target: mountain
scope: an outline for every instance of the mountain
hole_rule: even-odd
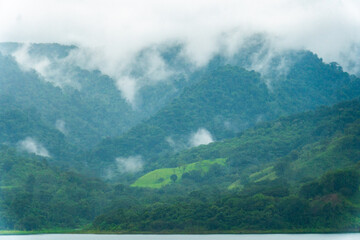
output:
[[[51,163],[52,159],[32,154],[20,153],[11,147],[3,145],[0,150],[0,211],[2,217],[0,223],[3,229],[13,229],[34,230],[59,228],[63,229],[81,227],[95,219],[91,227],[92,231],[149,232],[202,232],[277,231],[309,231],[310,227],[318,231],[350,231],[357,227],[358,205],[360,201],[359,139],[360,127],[360,99],[347,102],[343,102],[332,107],[322,107],[317,110],[281,118],[271,122],[265,122],[244,131],[235,138],[200,146],[159,159],[159,165],[167,165],[173,168],[161,168],[140,178],[130,186],[121,184],[109,185],[98,179],[82,175],[76,172],[58,168]],[[140,181],[149,174],[158,185],[144,186]]]
[[[343,102],[332,107],[322,107],[314,111],[283,117],[277,120],[260,124],[253,128],[244,131],[238,137],[197,147],[158,159],[159,165],[166,165],[173,168],[180,169],[184,165],[205,160],[226,159],[226,165],[218,169],[213,169],[214,173],[206,174],[212,179],[200,177],[193,179],[193,184],[203,187],[208,184],[221,183],[221,188],[232,188],[241,187],[242,183],[257,182],[265,180],[273,180],[277,178],[284,178],[290,183],[297,183],[318,177],[328,171],[351,166],[359,161],[359,138],[360,100],[354,100],[347,102]],[[181,180],[181,170],[177,177]],[[199,173],[195,171],[194,176]],[[187,187],[191,181],[186,183]],[[217,175],[216,171],[221,171]]]
[[[83,147],[93,145],[102,137],[109,133],[108,129],[116,123],[120,126],[117,133],[120,134],[124,124],[118,123],[123,113],[131,111],[131,107],[123,100],[113,85],[112,81],[98,72],[89,73],[91,72],[71,68],[67,69],[73,75],[75,79],[90,79],[85,81],[88,85],[82,85],[83,90],[80,91],[77,89],[66,85],[62,87],[46,80],[34,70],[30,70],[26,71],[21,68],[12,56],[6,55],[0,55],[0,82],[1,86],[0,93],[0,102],[4,105],[11,105],[19,108],[36,110],[46,124],[60,128],[70,141]],[[69,48],[56,45],[50,45],[46,46],[40,45],[35,45],[35,49],[40,48],[49,55],[54,55],[52,51],[53,47],[61,52],[54,58],[61,58],[68,54]]]
[[[80,147],[89,149],[104,138],[118,136],[130,129],[142,120],[147,118],[156,112],[165,104],[180,93],[181,89],[191,83],[195,78],[197,73],[179,72],[169,66],[169,71],[174,72],[170,79],[147,84],[150,80],[142,77],[145,66],[139,64],[148,61],[146,52],[151,50],[146,50],[137,57],[139,65],[133,68],[132,76],[140,78],[145,84],[139,91],[135,103],[131,104],[125,98],[122,92],[117,89],[115,80],[97,70],[86,70],[73,63],[72,54],[76,54],[78,47],[55,44],[36,44],[0,43],[0,103],[23,109],[35,109],[45,123],[57,127],[65,134],[68,141]],[[186,64],[176,58],[179,52],[175,46],[161,50],[164,59],[175,66]]]
[[[10,43],[0,44],[0,225],[1,229],[36,230],[85,228],[90,231],[149,232],[232,232],[255,231],[349,231],[358,228],[359,199],[360,113],[360,79],[347,73],[336,63],[325,63],[315,54],[308,51],[274,51],[263,36],[257,35],[231,56],[217,54],[203,67],[196,66],[183,56],[183,46],[174,44],[150,47],[138,53],[126,74],[138,83],[134,98],[130,98],[119,84],[119,79],[112,78],[99,70],[93,70],[73,61],[74,54],[80,54],[78,47],[55,44],[26,44]]]
[[[313,109],[319,106],[333,104],[343,100],[348,100],[360,95],[360,79],[345,72],[336,63],[326,64],[312,52],[303,52],[292,52],[287,56],[293,60],[284,79],[284,76],[268,81],[261,75],[253,71],[249,71],[237,66],[225,65],[204,73],[199,81],[184,89],[183,93],[149,119],[134,127],[126,133],[119,137],[104,140],[83,158],[89,159],[89,165],[98,170],[102,170],[101,174],[106,174],[108,167],[116,169],[116,158],[125,158],[140,155],[145,163],[144,167],[146,171],[166,165],[159,165],[158,157],[198,145],[233,137],[237,134],[264,121],[272,120],[278,117]]]
[[[316,110],[286,117],[246,130],[236,138],[191,149],[162,160],[180,164],[172,169],[167,168],[155,170],[138,179],[132,187],[154,189],[154,194],[177,194],[177,198],[161,200],[161,198],[149,205],[135,205],[131,207],[118,207],[96,218],[93,223],[92,229],[99,231],[126,232],[205,233],[220,232],[232,233],[245,232],[315,232],[356,231],[360,228],[358,220],[360,197],[360,99],[341,103],[331,107],[323,107]]]

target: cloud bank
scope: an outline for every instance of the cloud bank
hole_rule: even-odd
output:
[[[276,52],[286,49],[306,49],[315,52],[327,62],[337,61],[347,70],[353,72],[360,72],[359,56],[360,52],[360,2],[356,0],[314,0],[310,1],[298,0],[241,0],[200,0],[196,1],[182,0],[167,1],[163,0],[137,0],[121,1],[109,0],[105,1],[95,0],[84,1],[80,0],[66,0],[62,1],[48,0],[29,1],[25,0],[16,0],[10,1],[0,0],[0,41],[33,42],[76,44],[80,48],[72,53],[71,59],[85,69],[97,69],[115,79],[116,85],[129,102],[133,104],[137,92],[142,86],[163,80],[171,76],[164,61],[157,53],[156,46],[164,44],[180,44],[184,46],[180,54],[196,66],[204,66],[217,52],[231,57],[247,37],[257,33],[267,34],[271,42],[271,49]],[[143,75],[135,77],[130,66],[139,63],[138,54],[145,49],[153,49],[141,61],[146,64],[142,67]],[[28,67],[36,69],[46,77],[48,62],[44,59]],[[254,69],[264,69],[261,65],[254,65]]]
[[[50,157],[50,155],[46,148],[44,147],[34,139],[30,137],[28,137],[18,143],[18,145],[20,149],[29,153],[31,153],[44,157]]]

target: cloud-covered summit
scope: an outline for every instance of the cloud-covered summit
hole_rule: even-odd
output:
[[[142,86],[166,79],[172,74],[157,51],[150,51],[143,61],[148,62],[143,73],[150,78],[146,79],[133,76],[128,68],[138,61],[137,57],[142,50],[154,46],[171,43],[179,43],[184,46],[180,54],[196,66],[204,66],[217,52],[229,56],[236,52],[246,38],[256,33],[266,34],[272,42],[272,50],[276,52],[286,49],[306,49],[315,52],[327,62],[338,61],[346,70],[356,73],[360,72],[359,56],[360,36],[360,2],[356,0],[321,0],[309,1],[297,0],[293,1],[281,0],[270,1],[264,0],[235,0],[179,1],[151,0],[119,1],[111,0],[69,1],[41,0],[35,1],[16,0],[12,1],[0,1],[0,41],[49,43],[74,44],[80,47],[72,52],[72,60],[85,69],[97,69],[115,79],[116,85],[129,102],[133,102],[137,92]],[[40,62],[41,71],[47,69],[47,62]]]

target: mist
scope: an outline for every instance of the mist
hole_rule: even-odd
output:
[[[24,71],[35,71],[42,80],[52,83],[54,86],[62,88],[69,86],[78,89],[80,88],[80,84],[76,81],[75,76],[69,69],[69,61],[66,59],[50,59],[45,56],[34,56],[29,54],[31,44],[27,43],[19,46],[17,50],[11,53],[21,69]]]
[[[160,81],[168,81],[174,73],[168,67],[157,50],[157,46],[182,44],[183,48],[180,55],[196,67],[204,66],[215,55],[220,53],[228,57],[236,53],[247,37],[259,33],[266,35],[269,40],[269,53],[259,61],[254,60],[253,69],[263,73],[267,71],[267,62],[271,57],[288,49],[304,49],[313,51],[327,62],[337,61],[349,73],[360,73],[360,31],[360,2],[355,0],[321,0],[307,1],[297,0],[293,1],[279,0],[269,1],[265,0],[185,1],[166,1],[162,0],[144,1],[139,0],[131,1],[100,0],[80,1],[57,1],[51,0],[27,1],[16,0],[12,1],[0,1],[0,41],[24,42],[74,44],[79,47],[72,51],[66,61],[88,70],[98,70],[114,79],[116,87],[130,104],[136,105],[136,95],[143,86],[154,84]],[[61,75],[46,58],[38,59],[30,64],[23,48],[15,57],[25,69],[33,69],[47,81],[61,87],[75,83],[71,76],[57,79]],[[132,74],[134,64],[141,66],[142,72],[139,76]],[[149,50],[139,62],[138,55],[145,49]],[[286,58],[280,68],[280,72],[286,72]]]
[[[190,138],[189,142],[191,146],[192,147],[196,147],[200,145],[206,145],[210,143],[214,142],[213,138],[210,132],[204,128],[201,128],[196,131],[198,132],[193,133]]]
[[[63,120],[61,119],[57,119],[59,120],[56,120],[55,124],[55,128],[61,132],[62,133],[66,135],[68,132],[67,128],[66,127],[66,122]]]
[[[20,150],[40,156],[45,157],[50,157],[50,155],[48,151],[42,144],[38,142],[34,139],[30,137],[28,137],[23,140],[18,142],[18,146],[20,149]]]
[[[118,171],[122,173],[135,173],[141,171],[143,168],[144,163],[143,162],[142,157],[138,155],[139,156],[131,156],[126,158],[120,157],[116,158],[116,164],[118,168]]]

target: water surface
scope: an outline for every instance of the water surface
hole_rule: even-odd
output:
[[[226,235],[156,235],[107,235],[85,234],[55,234],[33,235],[22,235],[0,236],[0,240],[360,240],[360,234],[354,233],[349,234],[255,234],[247,235],[249,234],[241,235],[232,234]]]

